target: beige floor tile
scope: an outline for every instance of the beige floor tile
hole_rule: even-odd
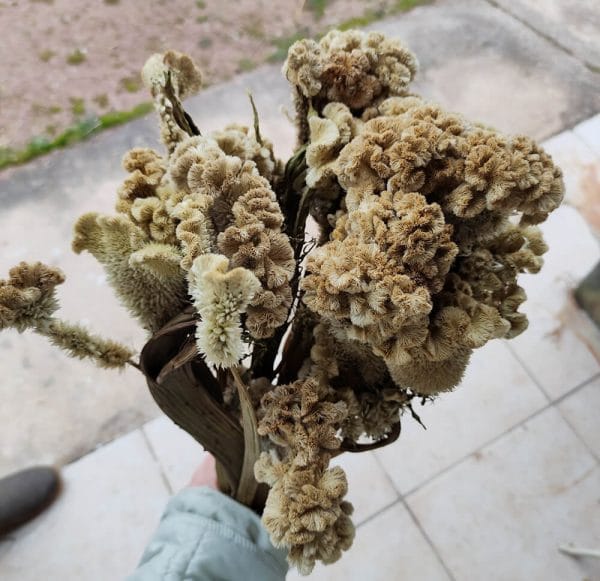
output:
[[[358,528],[354,544],[351,548],[337,563],[327,566],[317,566],[308,579],[316,581],[324,580],[331,581],[343,580],[372,581],[449,581],[449,578],[436,556],[405,508],[402,504],[397,504]],[[291,570],[286,579],[290,581],[300,581],[306,578]]]
[[[573,428],[586,443],[591,450],[600,458],[600,379],[597,379],[564,400],[558,406],[561,412]]]
[[[148,439],[173,492],[177,492],[187,485],[194,471],[201,462],[206,453],[200,445],[190,435],[175,424],[167,416],[162,416],[147,423],[142,428]]]
[[[347,453],[332,461],[332,465],[338,465],[345,469],[349,485],[348,499],[355,506],[354,519],[356,523],[360,523],[375,513],[398,499],[398,494],[372,453],[351,454]],[[194,470],[200,464],[205,451],[186,433],[164,416],[147,423],[143,429],[173,491],[178,491],[188,483]]]
[[[600,562],[574,560],[559,553],[556,546],[565,543],[573,543],[580,546],[596,546],[600,537],[600,467],[556,410],[549,409],[482,450],[408,497],[407,501],[457,581],[469,581],[483,579],[487,581],[577,581],[599,579]]]
[[[600,191],[599,187],[600,179],[600,152],[595,152],[589,144],[583,137],[582,132],[593,143],[590,130],[586,131],[587,124],[581,124],[581,131],[565,131],[543,143],[545,151],[551,154],[555,163],[562,169],[565,186],[565,202],[577,208],[582,214],[596,235],[600,237]],[[594,117],[590,122],[592,129],[600,128],[600,115],[596,122]],[[600,136],[595,139],[600,140]]]
[[[5,581],[76,580],[101,581],[122,579],[135,568],[146,544],[157,525],[168,498],[168,492],[161,477],[159,468],[152,456],[141,433],[135,431],[96,451],[63,470],[64,488],[58,500],[48,511],[14,534],[11,540],[0,542],[0,580]]]
[[[529,328],[520,336],[510,341],[510,346],[524,363],[551,398],[555,399],[595,375],[600,369],[600,333],[586,322],[584,315],[575,307],[571,292],[600,259],[600,247],[580,214],[572,207],[562,206],[541,226],[549,248],[542,271],[534,275],[521,275],[520,282],[527,292],[528,299],[521,309],[528,315],[530,322]]]
[[[545,405],[547,400],[503,342],[494,341],[475,352],[462,383],[454,392],[441,395],[437,400],[422,407],[418,404],[414,407],[428,430],[424,430],[407,414],[403,417],[402,434],[397,442],[376,452],[385,469],[390,475],[398,489],[403,493],[408,492],[436,474],[518,423]]]
[[[372,452],[350,454],[346,453],[335,459],[331,464],[341,466],[347,474],[349,489],[347,499],[352,502],[354,509],[353,519],[356,524],[360,523],[380,510],[396,501],[399,497],[388,477]]]
[[[573,132],[579,137],[600,157],[600,113],[593,117],[579,124],[573,128]]]

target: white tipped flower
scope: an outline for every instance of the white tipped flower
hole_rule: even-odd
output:
[[[261,286],[256,276],[250,270],[240,267],[229,270],[229,261],[225,256],[216,254],[204,254],[195,259],[188,274],[189,290],[201,319],[197,326],[196,337],[198,348],[205,356],[209,362],[219,367],[230,367],[238,363],[244,353],[244,346],[241,335],[240,314],[244,312],[250,301]]]

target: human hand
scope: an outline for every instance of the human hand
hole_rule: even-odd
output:
[[[190,487],[199,487],[204,486],[218,490],[218,483],[217,479],[215,458],[211,454],[207,452],[204,456],[203,460],[193,474],[188,485]]]

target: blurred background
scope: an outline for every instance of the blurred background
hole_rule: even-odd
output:
[[[146,337],[115,299],[100,266],[88,255],[75,256],[70,249],[72,223],[86,211],[113,212],[116,190],[125,176],[120,157],[133,146],[159,147],[157,124],[138,73],[149,54],[171,48],[189,53],[204,71],[205,89],[185,106],[203,132],[234,122],[252,124],[247,89],[255,97],[263,133],[275,143],[275,154],[286,159],[294,144],[289,88],[279,70],[290,45],[300,37],[321,35],[331,28],[366,28],[402,38],[421,61],[414,91],[452,110],[510,133],[524,133],[538,139],[564,170],[567,200],[542,227],[550,247],[542,273],[522,278],[529,297],[523,308],[530,318],[530,330],[512,342],[497,341],[478,351],[460,388],[418,411],[428,431],[405,417],[400,441],[376,453],[343,456],[339,461],[347,471],[358,530],[354,547],[336,565],[314,571],[317,579],[575,581],[600,579],[599,560],[564,556],[556,548],[564,543],[600,549],[600,273],[600,6],[596,0],[305,0],[219,0],[0,0],[0,278],[19,260],[41,260],[64,269],[68,280],[59,289],[63,317],[140,349]],[[0,333],[0,477],[32,464],[49,463],[64,467],[65,488],[59,500],[45,515],[0,541],[0,579],[6,581],[49,579],[121,580],[134,568],[169,496],[186,484],[203,451],[159,412],[136,370],[104,371],[67,357],[33,334]]]

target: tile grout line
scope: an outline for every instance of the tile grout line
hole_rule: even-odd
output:
[[[549,393],[546,391],[541,383],[534,374],[530,367],[525,363],[514,349],[509,340],[504,340],[504,343],[510,353],[524,371],[529,378],[545,397],[548,403],[552,403],[552,399]]]
[[[427,532],[418,519],[416,515],[408,504],[406,498],[402,497],[400,501],[407,511],[414,523],[417,527],[430,547],[439,562],[451,581],[456,581],[456,578],[448,566],[443,559],[436,546],[431,539]]]
[[[549,402],[541,408],[535,411],[516,424],[508,428],[499,434],[488,440],[471,452],[464,455],[450,464],[424,480],[417,485],[407,490],[402,496],[405,499],[414,494],[423,487],[427,485],[440,476],[448,472],[477,452],[482,450],[498,441],[505,436],[546,411],[553,408],[555,404],[572,395],[585,387],[590,383],[600,377],[599,373],[582,382],[573,388],[554,402]],[[594,459],[597,457],[593,455]]]
[[[370,522],[398,504],[402,502],[402,498],[397,498],[397,499],[389,503],[383,507],[379,509],[355,525],[357,529]]]
[[[391,486],[398,496],[398,499],[388,506],[371,516],[368,520],[372,520],[393,506],[400,504],[404,506],[404,507],[431,549],[442,567],[451,581],[456,581],[448,565],[446,564],[441,555],[422,525],[408,505],[404,496],[397,487],[385,468],[384,465],[377,455],[378,454],[373,453],[373,457],[378,465],[382,470],[388,482]]]
[[[599,71],[597,66],[578,56],[576,54],[573,50],[559,42],[552,36],[536,28],[529,23],[529,21],[518,15],[501,5],[495,0],[485,0],[488,4],[507,15],[550,44],[568,55],[580,63],[592,73],[598,73]]]
[[[143,424],[139,429],[152,457],[158,466],[159,472],[164,483],[170,496],[174,495],[174,491],[164,471],[162,464],[159,459],[153,446],[144,429],[146,424]]]
[[[568,417],[563,413],[559,405],[570,396],[588,386],[595,381],[600,378],[600,373],[598,373],[587,381],[576,387],[575,389],[554,401],[553,405],[559,414],[568,426],[577,439],[581,442],[598,464],[600,464],[600,456],[590,447],[585,439],[584,439]]]

